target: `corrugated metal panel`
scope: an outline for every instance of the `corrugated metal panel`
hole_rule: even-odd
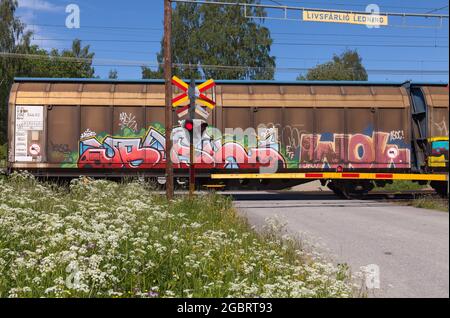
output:
[[[438,107],[449,107],[449,91],[448,87],[431,87],[427,86],[429,87],[424,87],[423,90],[427,99],[427,103],[429,106]]]
[[[70,153],[78,151],[78,144],[80,132],[79,112],[79,108],[75,106],[63,106],[61,107],[53,107],[47,111],[47,158],[50,163],[71,163]]]
[[[252,91],[250,94],[248,86],[230,86],[222,86],[222,104],[219,106],[228,107],[403,107],[409,107],[409,101],[405,90],[400,88],[388,89],[375,89],[375,95],[371,94],[369,87],[363,88],[349,86],[342,90],[340,86],[301,86],[297,87],[281,86],[272,86],[258,87],[252,86]],[[365,96],[362,92],[366,92]]]
[[[405,90],[400,87],[344,86],[327,86],[323,85],[309,86],[300,85],[294,86],[266,85],[219,85],[216,98],[219,106],[228,107],[374,107],[408,107],[409,103]],[[26,83],[20,83],[17,99],[17,104],[40,105],[106,105],[129,106],[164,106],[165,102],[164,93],[164,85],[158,84],[129,84],[93,83],[80,84],[68,83],[57,83],[50,86],[46,83]],[[436,104],[446,104],[443,95],[436,95]]]
[[[81,134],[89,130],[95,132],[103,132],[108,134],[112,134],[113,124],[113,113],[112,115],[113,109],[112,107],[102,107],[90,106],[81,107],[81,128],[80,130]]]
[[[430,86],[421,87],[425,96],[428,109],[428,133],[429,137],[449,137],[449,108],[449,93],[448,86],[440,87]]]

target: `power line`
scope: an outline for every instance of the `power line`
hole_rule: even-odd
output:
[[[82,42],[105,42],[134,43],[161,43],[161,41],[159,40],[138,40],[118,39],[78,39]],[[71,38],[72,39],[64,38],[35,38],[32,40],[39,41],[69,41],[71,42],[75,39]]]
[[[83,29],[102,29],[115,30],[113,29],[120,30],[128,30],[135,31],[137,30],[148,31],[152,30],[157,31],[163,31],[163,28],[157,27],[139,27],[119,26],[111,26],[91,25],[82,25]],[[27,26],[33,26],[50,27],[63,28],[67,29],[68,28],[64,25],[48,24],[38,24],[35,23],[31,24],[27,24]]]
[[[421,39],[448,39],[448,36],[424,35],[395,35],[387,34],[383,35],[363,34],[353,34],[331,33],[326,32],[322,33],[315,33],[293,32],[269,32],[273,35],[288,35],[311,36],[321,36],[344,37],[354,37],[377,38],[398,38]],[[123,27],[118,27],[114,29],[121,30],[126,30],[133,31],[140,30],[144,31],[153,30],[153,28],[139,28],[129,27],[131,28]],[[52,25],[32,24],[28,24],[30,25],[43,26],[59,28],[67,28],[62,25]],[[90,27],[93,29],[106,29],[110,26],[97,26],[95,27]],[[111,34],[109,33],[101,33],[104,34]],[[34,33],[37,35],[40,33]]]
[[[402,44],[394,43],[332,43],[325,43],[305,42],[301,43],[289,42],[280,42],[274,41],[271,45],[296,46],[328,46],[361,47],[390,47],[413,48],[448,48],[448,45],[440,45],[436,44],[426,45]],[[78,39],[82,42],[101,42],[124,43],[162,43],[158,40],[138,40],[116,39]],[[64,41],[72,42],[74,39],[62,38],[35,38],[34,41],[57,41],[66,42]]]
[[[270,2],[283,6],[283,4],[279,2],[274,0],[270,0]]]
[[[435,12],[440,11],[449,7],[449,5],[446,5],[446,6],[434,9],[425,13],[429,14]]]
[[[448,63],[448,59],[368,59],[364,58],[363,60],[369,62],[387,62],[385,63],[393,62],[397,63],[400,62],[423,63]],[[329,61],[332,59],[329,57],[296,57],[276,56],[276,60],[291,60],[314,61]],[[159,53],[159,52],[134,51],[124,50],[120,50],[114,49],[115,54],[116,53],[134,54],[141,55],[155,55]],[[95,50],[95,52],[109,52],[110,54],[111,50],[103,50]],[[50,47],[42,47],[48,51],[54,49]],[[142,63],[147,63],[147,61],[143,61]],[[59,48],[60,50],[65,48]]]
[[[384,35],[354,34],[332,33],[326,33],[328,32],[320,33],[313,33],[291,32],[271,32],[271,34],[290,35],[301,35],[324,36],[330,36],[353,37],[373,37],[384,38],[382,37],[391,38],[431,38],[429,37],[438,38],[443,38],[448,39],[448,36],[422,35]],[[83,25],[83,29],[89,28],[90,29],[108,29],[136,31],[148,31],[152,30],[157,31],[162,31],[162,28],[133,27],[121,26],[108,26],[104,25],[88,26]],[[36,26],[56,28],[62,28],[67,29],[66,25],[46,24],[27,24],[27,26]]]
[[[411,48],[448,48],[448,45],[411,45],[405,44],[407,45],[393,44],[354,44],[332,43],[290,43],[278,42],[274,42],[273,44],[289,46],[330,46],[337,47],[335,46],[348,47],[388,47]]]
[[[372,62],[382,62],[386,63],[393,62],[397,63],[401,62],[416,63],[448,63],[448,59],[443,59],[425,60],[415,59],[417,60],[411,59],[369,59],[363,58],[363,61]],[[276,59],[293,60],[315,61],[330,61],[331,59],[332,58],[318,57],[282,57],[276,56]]]
[[[421,39],[428,39],[432,40],[437,38],[440,39],[448,39],[448,37],[446,36],[438,36],[432,35],[426,36],[410,35],[412,36],[402,35],[379,35],[357,34],[353,34],[331,33],[305,33],[297,32],[299,33],[293,32],[271,32],[271,34],[286,35],[290,35],[313,36],[321,36],[344,37],[354,37],[377,38],[398,38]]]
[[[202,4],[214,5],[229,6],[238,6],[246,8],[256,8],[275,9],[295,11],[304,11],[309,10],[313,11],[330,12],[340,12],[344,13],[365,14],[371,14],[365,11],[347,10],[333,9],[311,8],[295,6],[276,5],[266,4],[253,4],[238,2],[212,1],[200,0],[171,0],[172,2],[179,3]],[[376,15],[394,16],[401,17],[415,17],[448,19],[450,16],[443,14],[412,13],[403,12],[405,13],[397,12],[380,12]],[[260,17],[263,18],[268,18],[266,17]]]
[[[348,6],[359,7],[367,7],[367,5],[363,4],[346,3],[324,2],[299,1],[287,0],[281,0],[282,2],[289,3],[303,4],[322,5],[343,6],[350,7]],[[419,7],[403,6],[381,5],[378,6],[385,8],[400,9],[425,10],[431,10],[434,8],[428,7]],[[269,0],[272,2],[274,1]]]
[[[41,59],[53,61],[61,61],[79,63],[92,63],[92,66],[113,67],[158,67],[164,65],[161,63],[142,63],[138,61],[103,59],[96,59],[95,64],[93,59],[74,57],[49,56],[34,54],[0,52],[0,56],[12,58],[20,58]],[[313,68],[299,67],[264,67],[241,65],[197,65],[181,63],[173,63],[174,67],[182,68],[201,69],[205,69],[226,71],[263,70],[265,69],[280,72],[302,72],[311,70]],[[450,72],[447,70],[428,70],[406,69],[365,69],[369,73],[375,74],[408,75],[413,75],[417,74],[422,75],[446,75]]]

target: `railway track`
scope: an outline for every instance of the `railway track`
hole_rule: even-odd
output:
[[[397,200],[412,200],[425,197],[435,197],[439,199],[443,199],[432,189],[428,189],[426,190],[416,190],[394,191],[381,190],[379,191],[370,191],[369,193],[362,195],[351,195],[349,199],[370,200],[390,200],[388,201]],[[329,196],[335,198],[340,198],[333,193],[329,191],[315,191],[307,193],[310,195]],[[302,191],[297,194],[301,195]]]
[[[434,197],[442,199],[435,191],[431,189],[430,190],[418,190],[396,191],[375,191],[371,192],[366,196],[370,199],[378,199],[399,200],[410,200],[425,197]]]
[[[359,200],[376,201],[403,202],[428,197],[438,200],[445,200],[448,198],[442,198],[433,190],[419,190],[397,191],[372,191],[367,194],[358,196],[353,196],[349,199],[342,198],[327,190],[328,191],[217,191],[218,194],[229,195],[235,198],[246,200],[246,199],[259,200],[296,200],[305,201],[309,200],[313,201],[320,200]]]

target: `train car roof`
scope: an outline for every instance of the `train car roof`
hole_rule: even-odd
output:
[[[448,86],[448,83],[435,81],[425,82],[403,81],[405,82],[379,81],[288,81],[266,80],[216,80],[215,83],[222,85],[232,84],[239,85],[316,85],[345,85],[368,86],[401,86],[410,83],[411,85],[422,86]],[[141,84],[149,83],[154,84],[163,84],[165,80],[159,79],[136,79],[132,80],[110,79],[86,78],[39,78],[17,77],[13,80],[18,83],[23,82],[41,82],[64,83],[94,83]],[[189,79],[184,81],[189,82]]]

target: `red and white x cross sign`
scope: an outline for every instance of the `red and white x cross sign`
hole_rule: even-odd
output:
[[[207,97],[204,93],[208,90],[212,88],[217,84],[211,79],[201,84],[196,87],[196,102],[211,109],[215,108],[216,102]],[[173,107],[178,107],[190,102],[188,93],[189,89],[189,85],[177,77],[175,75],[172,79],[172,84],[176,86],[181,89],[183,93],[176,97],[172,99],[172,103]]]

